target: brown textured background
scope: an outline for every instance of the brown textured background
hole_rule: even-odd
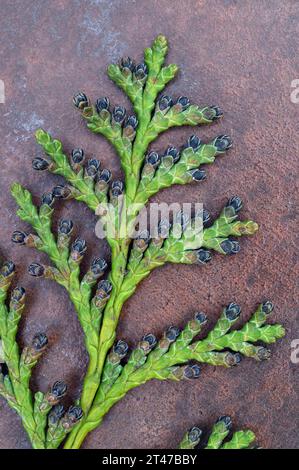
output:
[[[62,140],[67,149],[82,145],[88,155],[96,155],[117,177],[121,176],[117,156],[103,139],[89,133],[72,107],[71,96],[81,88],[94,99],[103,95],[110,96],[112,103],[130,105],[122,93],[110,82],[105,73],[106,66],[124,54],[141,60],[143,50],[158,33],[166,34],[170,43],[169,61],[179,64],[181,71],[177,79],[167,87],[172,95],[187,94],[193,102],[220,105],[225,112],[225,119],[211,127],[199,129],[198,133],[204,140],[225,132],[232,136],[235,144],[231,152],[208,168],[208,179],[201,184],[173,188],[158,194],[156,201],[202,201],[215,216],[230,195],[239,194],[244,200],[243,217],[251,217],[261,225],[259,235],[241,240],[242,250],[236,257],[215,256],[207,267],[167,266],[154,272],[125,306],[118,334],[133,344],[145,332],[152,331],[158,335],[171,323],[182,325],[196,309],[206,311],[212,325],[224,304],[234,300],[242,304],[244,321],[260,301],[270,297],[276,305],[273,321],[281,321],[287,329],[287,338],[271,347],[274,356],[266,364],[245,360],[239,368],[228,370],[204,366],[201,379],[192,383],[149,383],[131,392],[111,410],[102,427],[91,434],[83,445],[88,448],[174,448],[187,428],[193,425],[208,426],[222,413],[231,414],[237,428],[252,427],[262,447],[282,448],[298,446],[298,403],[296,373],[299,367],[290,363],[291,341],[298,336],[295,290],[297,252],[295,241],[296,170],[298,154],[298,106],[290,101],[291,81],[298,78],[299,1],[261,0],[171,0],[88,0],[38,0],[1,0],[1,58],[0,77],[6,85],[6,104],[0,104],[1,122],[1,168],[0,247],[3,256],[13,259],[18,265],[18,282],[26,287],[28,294],[27,308],[22,321],[21,345],[38,330],[46,330],[51,338],[51,346],[34,372],[32,388],[44,390],[56,379],[63,378],[70,384],[70,397],[77,398],[87,361],[80,328],[66,293],[54,283],[32,279],[26,273],[26,267],[31,260],[42,260],[43,256],[28,249],[14,247],[10,241],[11,230],[25,226],[15,216],[15,205],[9,194],[9,185],[17,179],[31,190],[36,198],[60,180],[52,175],[34,173],[31,167],[32,156],[41,155],[32,135],[40,125]],[[94,237],[95,219],[85,207],[77,203],[58,204],[57,216],[70,215],[76,224],[76,233],[86,237],[89,247],[86,266],[92,255],[109,254],[107,246]],[[28,448],[29,444],[18,418],[0,398],[0,448]],[[162,136],[152,148],[161,150],[169,143],[181,145],[192,131],[186,128],[174,130]]]

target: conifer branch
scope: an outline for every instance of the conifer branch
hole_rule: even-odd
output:
[[[269,350],[258,343],[273,343],[285,334],[282,325],[266,325],[267,316],[273,309],[271,302],[264,302],[242,328],[230,330],[240,315],[240,307],[232,302],[225,308],[213,329],[202,339],[196,339],[206,321],[205,315],[199,312],[181,331],[172,325],[158,342],[152,333],[145,335],[129,355],[127,342],[116,339],[116,331],[123,304],[135,291],[138,284],[156,268],[169,262],[180,264],[204,264],[210,261],[213,251],[225,255],[239,253],[240,245],[234,238],[254,234],[259,226],[254,222],[237,220],[243,203],[238,196],[231,197],[213,224],[206,210],[187,216],[182,212],[175,214],[172,221],[161,219],[156,235],[145,230],[135,239],[133,235],[140,212],[152,196],[162,189],[173,185],[205,180],[206,175],[201,165],[213,163],[216,157],[230,149],[232,142],[228,135],[220,135],[205,145],[196,135],[191,135],[182,149],[170,146],[161,154],[147,148],[159,135],[172,127],[210,124],[223,116],[219,106],[199,106],[191,104],[188,98],[183,96],[174,99],[162,93],[167,83],[175,77],[178,66],[164,64],[168,48],[166,37],[158,36],[144,54],[144,61],[136,65],[129,57],[108,67],[108,75],[130,98],[135,114],[130,114],[121,106],[110,107],[109,97],[98,98],[93,106],[85,93],[79,92],[73,98],[74,105],[81,113],[91,131],[105,137],[118,154],[124,174],[124,182],[112,179],[111,171],[102,168],[99,160],[92,158],[85,161],[84,149],[74,148],[68,158],[60,142],[41,129],[36,132],[36,139],[48,158],[37,157],[33,161],[33,169],[46,170],[64,177],[66,185],[59,185],[42,197],[40,208],[33,204],[30,192],[17,183],[12,186],[12,194],[18,205],[18,217],[32,227],[33,233],[14,231],[12,241],[20,245],[27,245],[47,254],[53,266],[31,263],[28,274],[53,280],[65,288],[77,312],[89,358],[88,368],[84,381],[79,405],[65,411],[59,401],[65,392],[63,382],[56,382],[47,393],[36,392],[33,402],[29,385],[30,373],[37,359],[35,345],[26,348],[19,357],[15,336],[23,304],[13,296],[10,311],[5,305],[6,294],[14,268],[8,263],[0,279],[0,359],[8,366],[9,374],[1,377],[0,392],[21,416],[34,447],[58,448],[69,432],[65,448],[79,448],[88,433],[101,423],[108,410],[130,390],[152,379],[165,380],[195,379],[201,376],[199,364],[231,367],[239,364],[243,355],[259,361],[269,358]],[[106,260],[95,258],[86,274],[81,273],[80,265],[87,248],[85,240],[78,238],[72,241],[73,224],[71,220],[60,220],[57,236],[51,230],[54,200],[73,198],[84,203],[101,218],[111,250],[111,270],[107,279],[101,279],[107,267]],[[250,431],[236,433],[231,440],[222,444],[228,433],[228,427],[222,418],[215,424],[207,448],[246,447],[252,439]],[[199,433],[194,432],[184,437],[180,448],[190,448],[198,443]]]

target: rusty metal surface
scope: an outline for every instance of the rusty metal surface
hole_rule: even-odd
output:
[[[70,384],[70,398],[77,398],[86,365],[86,358],[81,331],[70,302],[62,288],[50,282],[31,279],[25,271],[30,261],[45,258],[27,248],[15,248],[10,241],[11,230],[24,226],[15,216],[15,205],[9,194],[9,185],[16,180],[27,186],[37,198],[60,179],[48,174],[36,174],[31,168],[32,157],[41,154],[32,137],[36,128],[42,126],[64,142],[67,149],[82,145],[88,154],[97,156],[118,176],[122,176],[115,153],[103,139],[89,133],[71,104],[72,94],[80,88],[94,99],[102,95],[110,96],[112,103],[129,105],[126,99],[104,74],[106,66],[124,54],[141,59],[142,51],[159,32],[165,34],[170,40],[169,62],[180,64],[180,76],[167,88],[171,95],[187,94],[193,102],[220,105],[226,113],[224,119],[214,126],[197,131],[204,140],[225,132],[232,136],[235,144],[231,152],[208,168],[208,178],[202,184],[171,188],[158,194],[156,201],[202,201],[215,216],[229,195],[239,194],[244,201],[243,217],[251,217],[261,225],[256,237],[243,239],[241,252],[235,257],[216,256],[207,267],[167,266],[154,272],[141,286],[125,306],[118,334],[133,344],[145,332],[161,333],[170,323],[182,325],[197,308],[206,311],[212,325],[223,305],[234,299],[242,305],[244,321],[259,302],[269,297],[276,305],[272,320],[283,322],[287,331],[286,338],[271,347],[273,355],[269,362],[259,363],[246,359],[240,367],[229,370],[205,366],[200,380],[190,383],[149,383],[131,392],[112,409],[101,428],[93,432],[83,445],[87,448],[174,448],[185,430],[192,425],[209,426],[223,413],[230,414],[238,428],[251,427],[262,447],[298,447],[297,415],[298,367],[290,362],[291,341],[298,336],[295,290],[297,252],[295,240],[296,164],[298,157],[298,105],[290,102],[291,81],[298,77],[298,32],[299,6],[297,1],[263,0],[156,1],[144,0],[57,0],[50,2],[43,0],[1,0],[1,59],[0,78],[5,82],[6,104],[1,104],[0,247],[3,257],[13,259],[18,265],[18,282],[26,287],[28,294],[27,308],[22,323],[20,343],[25,344],[37,330],[47,330],[52,344],[35,371],[32,386],[43,391],[56,379],[63,378]],[[93,233],[95,219],[86,208],[78,203],[59,204],[57,216],[71,215],[78,233],[87,238],[89,249],[86,266],[92,255],[110,253],[105,243],[97,241]],[[28,448],[29,444],[18,418],[0,398],[0,448]],[[161,150],[169,143],[180,145],[190,133],[190,128],[170,131],[152,146]]]

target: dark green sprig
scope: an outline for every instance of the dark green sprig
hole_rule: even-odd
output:
[[[237,220],[241,206],[241,198],[231,198],[226,205],[220,215],[212,225],[206,228],[210,218],[209,214],[206,210],[196,213],[192,218],[186,217],[186,214],[180,213],[176,214],[176,218],[169,231],[169,226],[168,221],[165,226],[167,237],[158,236],[152,239],[145,251],[137,251],[133,248],[128,265],[128,270],[122,285],[121,294],[123,301],[132,295],[140,281],[149,275],[154,269],[163,265],[167,262],[187,264],[205,264],[211,260],[211,255],[210,248],[223,254],[235,254],[240,248],[236,241],[229,239],[230,235],[234,236],[253,235],[258,229],[258,225],[252,221],[241,221]],[[223,249],[229,245],[234,249]],[[238,201],[237,212],[234,207]]]
[[[32,262],[28,269],[29,273],[36,277],[44,277],[54,280],[66,288],[75,307],[85,336],[85,343],[90,359],[89,365],[91,374],[96,373],[98,358],[98,334],[103,310],[110,296],[111,284],[107,281],[100,281],[94,298],[92,300],[92,287],[106,268],[106,263],[99,259],[95,260],[90,269],[80,283],[80,265],[87,248],[85,240],[78,238],[71,244],[70,236],[73,229],[72,221],[66,220],[59,223],[57,242],[51,230],[51,217],[53,210],[49,205],[44,203],[39,210],[32,202],[30,193],[16,184],[13,188],[13,194],[20,207],[19,214],[21,218],[33,226],[42,242],[38,248],[46,253],[54,263],[54,267]]]
[[[226,307],[214,328],[204,339],[197,342],[196,338],[207,318],[201,312],[181,331],[176,326],[169,327],[159,342],[152,333],[145,335],[131,353],[127,363],[123,364],[122,359],[127,350],[126,343],[115,342],[115,332],[123,303],[134,291],[139,282],[155,268],[168,262],[194,264],[204,264],[211,259],[210,249],[225,254],[235,254],[240,250],[239,244],[232,237],[255,233],[258,225],[251,221],[241,222],[237,220],[242,203],[239,197],[231,198],[216,221],[207,227],[210,218],[206,212],[189,217],[179,213],[165,240],[164,236],[166,225],[162,223],[156,237],[151,238],[145,232],[132,242],[130,238],[134,230],[138,214],[151,196],[161,189],[173,185],[205,180],[206,174],[200,165],[212,162],[232,146],[231,138],[222,134],[208,144],[203,144],[199,137],[192,135],[181,149],[169,146],[163,154],[148,150],[149,144],[161,133],[172,127],[186,125],[210,124],[223,115],[218,106],[196,106],[185,96],[173,98],[163,93],[165,86],[175,75],[178,69],[176,65],[164,65],[168,47],[166,38],[160,34],[145,52],[143,61],[138,64],[128,57],[109,67],[108,75],[129,95],[135,113],[130,115],[122,105],[112,106],[108,97],[98,98],[94,107],[85,93],[79,91],[72,100],[92,131],[105,137],[117,150],[125,175],[125,182],[117,180],[112,182],[110,170],[102,169],[100,161],[93,157],[85,160],[84,149],[74,148],[69,159],[63,151],[61,143],[42,130],[36,131],[37,140],[49,158],[36,157],[32,167],[37,170],[48,170],[65,178],[67,184],[55,186],[52,191],[43,195],[40,208],[33,206],[30,193],[17,184],[11,189],[19,207],[18,215],[33,227],[37,235],[16,231],[13,236],[13,242],[34,247],[48,254],[55,267],[32,263],[28,271],[34,276],[44,276],[55,280],[66,288],[76,308],[85,337],[85,343],[90,358],[79,407],[71,407],[66,413],[57,402],[56,389],[44,394],[37,392],[35,399],[35,413],[38,435],[45,431],[43,411],[54,405],[49,417],[49,431],[41,439],[50,448],[57,447],[69,431],[75,427],[65,447],[79,447],[87,433],[100,423],[105,413],[129,390],[152,378],[177,380],[199,378],[200,372],[199,363],[231,367],[240,363],[242,354],[260,360],[270,357],[268,349],[255,343],[259,340],[270,344],[284,334],[281,325],[264,325],[271,308],[266,302],[241,329],[230,331],[240,314],[240,308],[233,303]],[[57,239],[51,231],[51,217],[55,200],[72,198],[82,201],[101,216],[104,228],[116,227],[116,233],[107,236],[112,252],[112,268],[108,279],[98,281],[108,266],[100,257],[96,259],[80,282],[80,264],[87,249],[85,240],[79,238],[71,242],[72,222],[68,220],[60,222]],[[21,361],[25,371],[32,367],[43,349],[43,335],[37,335],[34,343],[22,353]],[[218,443],[224,420],[220,420],[211,436],[211,446]],[[11,274],[9,265],[0,279],[4,292]],[[197,442],[198,432],[185,438],[186,442]],[[17,292],[12,304],[20,302],[23,292]],[[125,213],[132,203],[137,203],[132,214]],[[6,393],[10,398],[12,389],[6,379]],[[108,201],[114,206],[108,211]],[[95,294],[91,291],[98,282]]]
[[[202,108],[195,105],[191,105],[189,99],[181,96],[175,102],[171,99],[167,102],[168,106],[165,107],[166,103],[164,97],[159,101],[150,124],[148,127],[145,137],[148,144],[157,138],[159,134],[173,127],[189,125],[194,126],[198,125],[209,124],[218,119],[223,115],[219,108],[214,106],[210,107],[207,106]]]
[[[251,430],[239,431],[232,433],[231,439],[224,442],[227,437],[231,432],[232,424],[230,416],[223,416],[218,419],[213,427],[207,443],[204,449],[242,449],[249,448],[255,439],[255,435]],[[193,427],[184,436],[179,446],[180,449],[194,449],[199,443],[202,437],[202,431],[197,427]]]
[[[133,105],[137,117],[133,116],[129,117],[125,120],[126,112],[123,107],[117,106],[110,112],[110,102],[107,97],[99,98],[94,107],[89,105],[89,101],[84,93],[76,94],[73,101],[87,122],[87,126],[94,132],[104,135],[115,148],[120,158],[128,183],[130,174],[135,165],[139,168],[144,158],[145,150],[154,139],[162,132],[174,126],[206,124],[211,123],[223,115],[218,106],[205,107],[201,108],[191,104],[187,97],[181,96],[174,100],[166,95],[162,95],[157,99],[158,95],[164,88],[169,81],[173,79],[179,68],[174,64],[163,67],[168,48],[167,41],[164,36],[158,36],[150,48],[145,50],[144,61],[136,66],[130,58],[123,58],[119,64],[111,64],[108,69],[108,75],[129,97]]]
[[[161,380],[177,380],[198,378],[200,374],[199,362],[216,366],[232,367],[240,364],[242,355],[261,360],[257,353],[261,346],[257,346],[253,343],[260,342],[271,343],[284,336],[284,328],[280,325],[259,325],[255,323],[257,317],[263,309],[263,304],[246,324],[241,329],[230,331],[231,327],[240,315],[240,306],[231,302],[223,311],[218,322],[212,330],[204,339],[193,341],[207,320],[205,315],[200,312],[195,314],[194,318],[190,321],[182,331],[174,326],[167,329],[161,340],[157,342],[153,335],[147,335],[132,352],[126,365],[122,368],[118,377],[104,395],[103,390],[97,395],[86,421],[86,426],[94,429],[101,420],[103,415],[130,390],[154,378]],[[215,426],[209,442],[209,447],[215,446],[221,437],[226,437],[228,428],[227,420],[222,419]],[[263,360],[269,357],[264,356]]]
[[[82,166],[84,155],[84,151],[78,148],[73,150],[70,161],[63,151],[61,142],[52,138],[50,134],[41,129],[36,132],[36,140],[41,145],[45,152],[51,159],[51,164],[45,164],[46,160],[42,159],[42,164],[39,159],[33,159],[33,169],[46,169],[55,174],[63,176],[69,184],[65,186],[56,186],[54,193],[54,197],[67,199],[72,197],[87,204],[94,212],[100,202],[100,200],[95,193],[94,182],[90,175],[92,166],[89,159],[86,165],[86,169],[84,172]],[[80,96],[76,101],[79,108],[84,109],[83,105],[86,101],[82,101]],[[95,173],[97,173],[98,167]]]
[[[199,168],[202,164],[210,164],[214,162],[216,156],[224,154],[232,145],[231,139],[226,136],[219,136],[208,144],[203,144],[198,137],[193,135],[188,140],[184,146],[180,151],[173,147],[168,147],[161,158],[157,158],[155,162],[153,157],[158,154],[151,152],[149,156],[153,155],[150,162],[146,162],[143,169],[142,176],[137,193],[135,198],[135,202],[139,202],[146,203],[149,198],[160,190],[175,184],[185,184],[194,181],[201,181],[205,179],[206,175],[204,171]]]
[[[34,448],[45,448],[45,426],[40,426],[40,422],[35,413],[36,402],[33,401],[33,397],[30,388],[30,381],[32,369],[47,347],[48,341],[47,337],[43,332],[35,335],[30,345],[26,347],[20,352],[16,338],[18,327],[25,304],[25,289],[22,287],[16,287],[11,293],[9,302],[6,302],[10,285],[16,268],[12,262],[6,262],[2,267],[0,273],[0,362],[2,363],[0,374],[0,395],[4,397],[8,403],[20,416],[29,438]]]
[[[128,171],[131,165],[129,165],[132,149],[132,142],[135,138],[138,121],[135,116],[126,116],[126,109],[121,106],[115,106],[110,112],[110,100],[106,97],[97,99],[95,106],[88,106],[83,108],[76,105],[75,100],[74,101],[75,105],[82,113],[83,118],[87,121],[87,127],[94,133],[103,135],[115,148],[120,157],[124,171]]]

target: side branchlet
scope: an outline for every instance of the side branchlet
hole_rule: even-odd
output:
[[[53,407],[57,406],[66,393],[67,387],[63,381],[56,381],[47,393],[37,392],[34,396],[30,389],[30,381],[32,370],[48,346],[48,339],[45,333],[41,332],[36,334],[29,345],[20,351],[16,338],[17,330],[25,304],[25,290],[22,286],[12,289],[8,303],[9,289],[15,273],[15,265],[11,262],[7,262],[2,265],[0,275],[0,395],[6,399],[8,403],[20,416],[33,448],[47,448],[47,418]]]
[[[255,440],[255,434],[250,430],[244,430],[232,432],[232,419],[228,416],[220,416],[218,419],[212,429],[211,433],[208,438],[207,444],[202,448],[207,449],[244,449],[251,448]],[[179,445],[179,449],[194,449],[201,443],[203,432],[200,428],[194,426],[185,434]]]

